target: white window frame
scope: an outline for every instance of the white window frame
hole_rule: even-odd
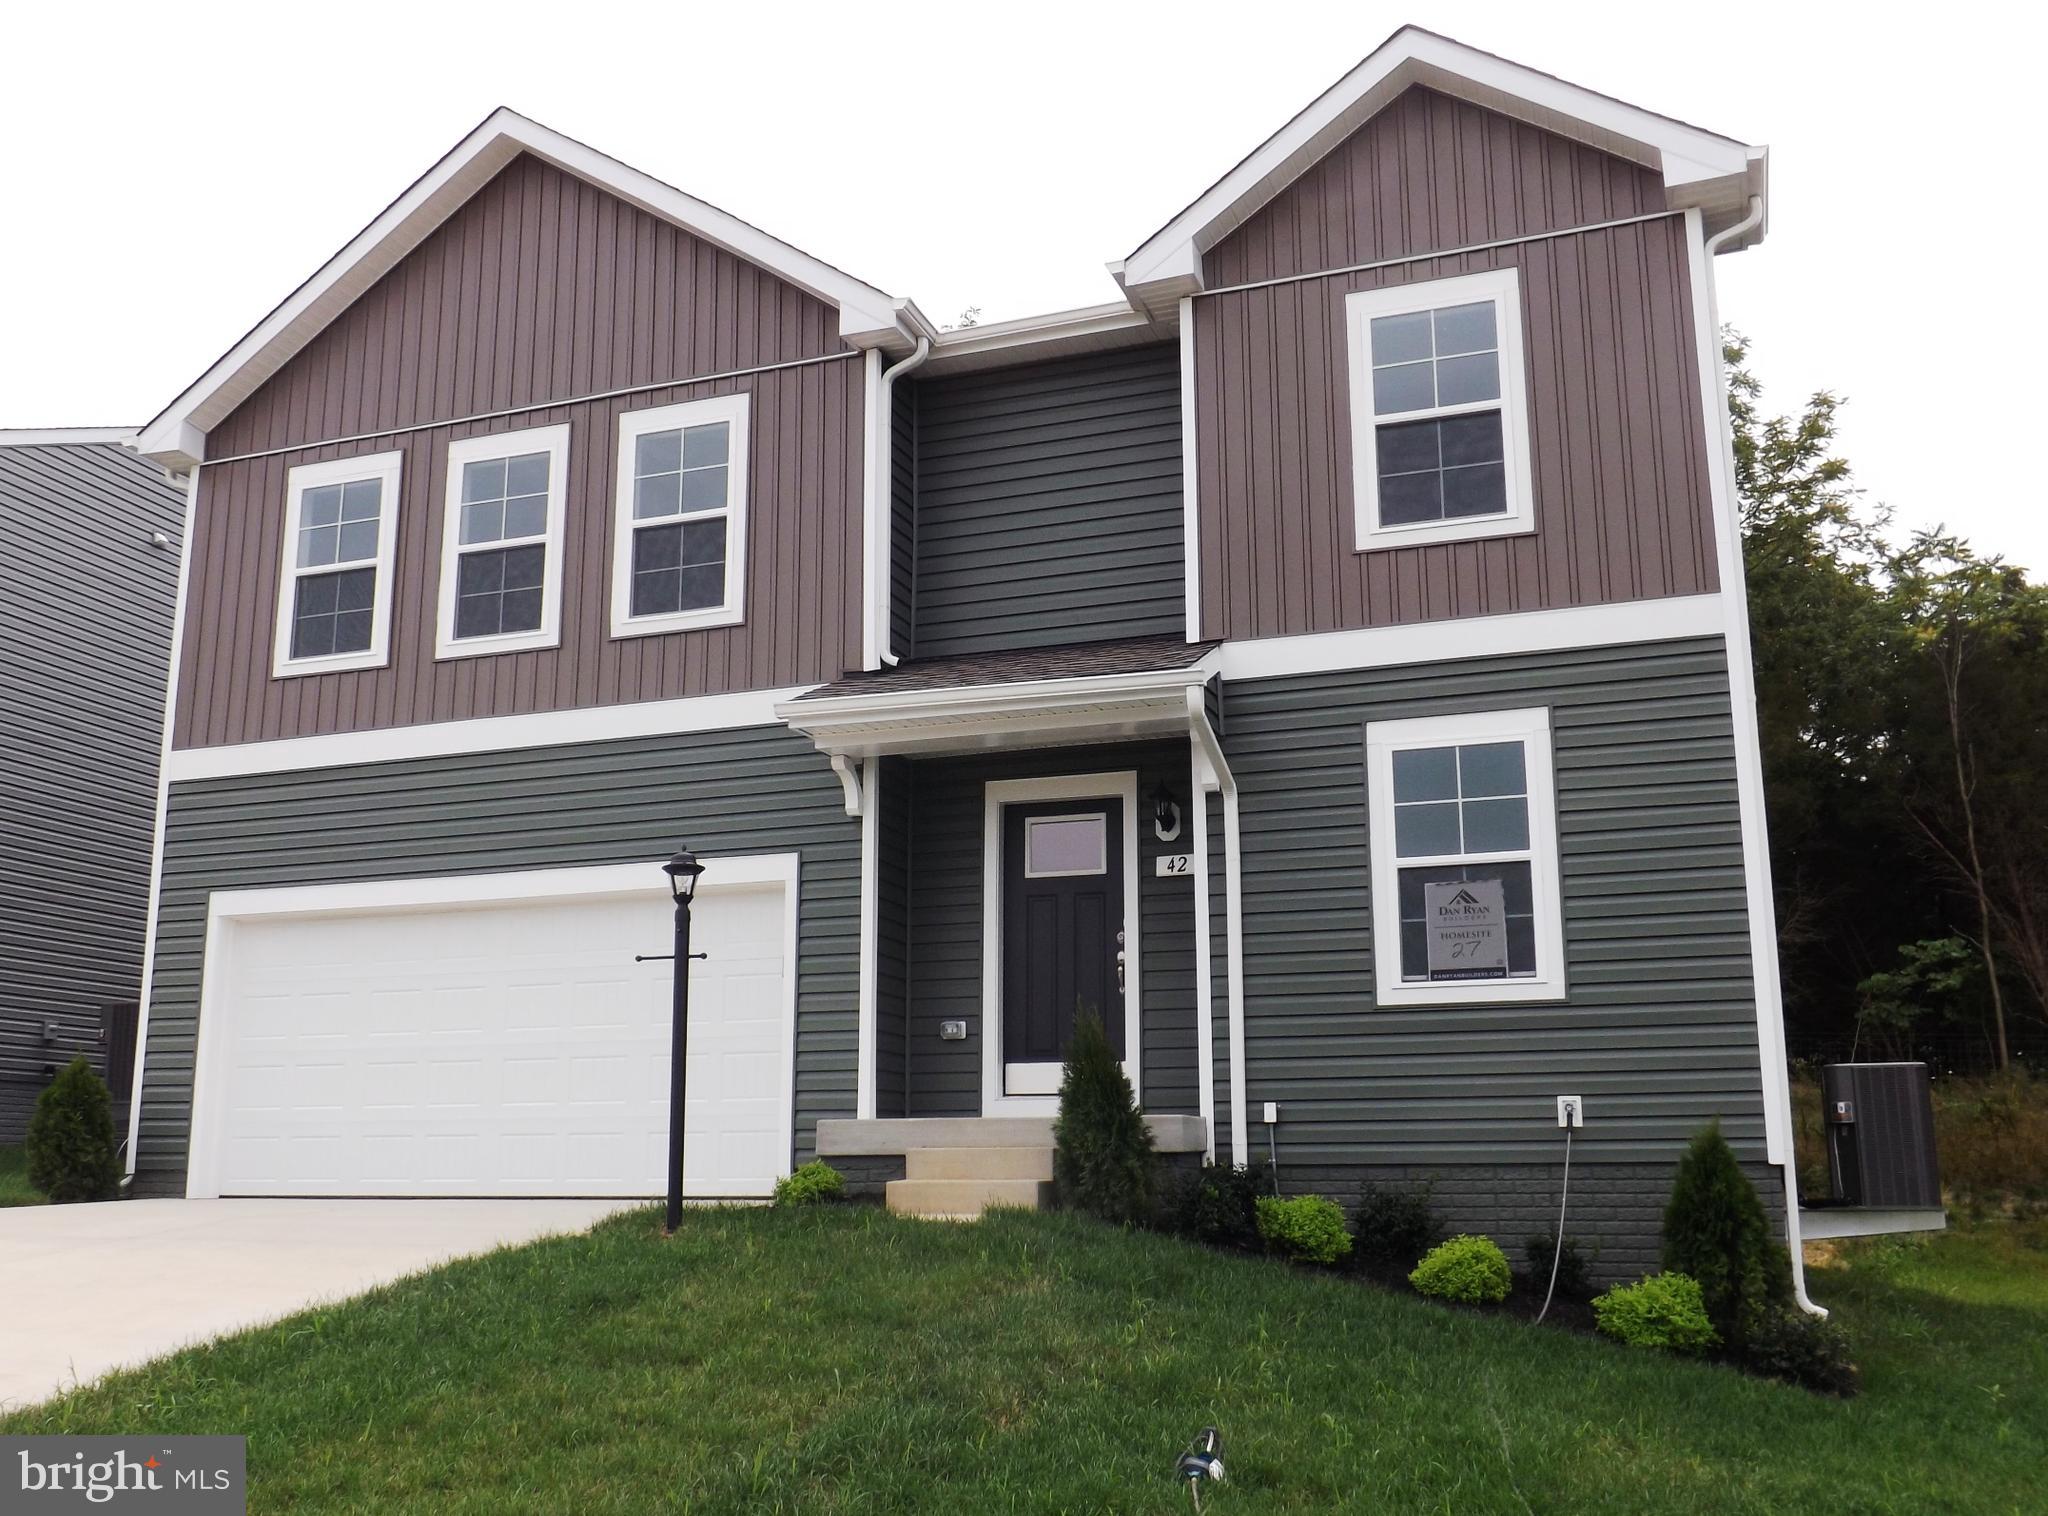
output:
[[[1388,1006],[1451,1005],[1561,1000],[1567,993],[1550,714],[1542,707],[1368,723],[1366,734],[1368,821],[1372,875],[1373,953],[1378,1003]],[[1432,982],[1403,980],[1401,968],[1398,869],[1448,863],[1476,864],[1526,858],[1530,864],[1535,927],[1536,973],[1532,976],[1495,980]],[[1392,758],[1398,751],[1512,741],[1524,744],[1531,844],[1526,850],[1400,860],[1395,851]]]
[[[748,487],[748,445],[749,395],[737,394],[627,412],[620,416],[614,504],[611,623],[612,637],[619,638],[739,624],[744,620]],[[632,551],[636,526],[714,519],[718,512],[702,512],[641,523],[633,515],[635,447],[640,435],[716,423],[723,421],[729,425],[728,490],[723,519],[727,522],[725,599],[720,606],[638,617],[631,615]]]
[[[449,444],[445,486],[435,657],[440,660],[555,647],[560,645],[560,611],[563,577],[562,565],[570,427],[564,423],[460,439]],[[464,555],[541,544],[545,555],[540,626],[533,630],[464,638],[455,635],[460,559]],[[540,536],[466,545],[460,542],[463,473],[467,464],[542,452],[550,456],[545,528]]]
[[[272,676],[282,678],[386,666],[389,654],[389,627],[393,593],[392,578],[399,523],[404,454],[396,450],[291,467],[287,477],[287,495],[274,628]],[[363,651],[294,659],[291,655],[292,634],[299,579],[342,571],[343,565],[329,565],[300,569],[297,558],[304,495],[311,489],[375,478],[380,482],[377,553],[367,564],[375,569],[370,645]]]
[[[1527,410],[1527,377],[1523,346],[1518,269],[1507,268],[1358,292],[1346,296],[1353,467],[1355,548],[1359,552],[1435,542],[1473,540],[1535,531]],[[1380,526],[1376,437],[1379,428],[1497,409],[1502,416],[1506,509],[1504,514],[1387,526]],[[1426,408],[1378,417],[1373,406],[1371,325],[1374,319],[1489,301],[1495,306],[1500,399]]]

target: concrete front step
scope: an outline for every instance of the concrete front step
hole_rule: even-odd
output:
[[[1010,1206],[1034,1210],[1050,1204],[1052,1188],[1050,1182],[1025,1179],[907,1179],[889,1181],[886,1187],[887,1207],[892,1213],[939,1218],[979,1217],[989,1206]]]
[[[919,1149],[950,1149],[974,1147],[1051,1147],[1052,1117],[825,1118],[817,1124],[817,1152],[821,1158],[906,1154]],[[1203,1152],[1207,1142],[1207,1124],[1198,1116],[1147,1114],[1158,1150],[1164,1153]]]
[[[1053,1149],[1049,1146],[1022,1147],[918,1148],[905,1154],[907,1180],[1022,1180],[1048,1183],[1053,1177]]]

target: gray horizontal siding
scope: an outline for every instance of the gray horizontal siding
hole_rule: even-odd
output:
[[[826,762],[804,741],[781,729],[754,728],[181,784],[172,787],[145,1074],[138,1186],[147,1194],[182,1191],[207,900],[217,890],[598,864],[663,857],[685,840],[703,855],[800,852],[795,1155],[799,1161],[811,1152],[818,1118],[854,1114],[859,917],[859,825],[844,812],[842,793]]]
[[[99,1008],[136,997],[139,983],[177,554],[150,545],[152,531],[175,538],[182,528],[183,496],[156,469],[118,446],[0,446],[0,551],[6,587],[0,595],[0,729],[8,735],[0,777],[0,1143],[20,1137],[29,1105],[55,1069],[82,1051],[98,1059]]]
[[[1443,1165],[1556,1160],[1555,1094],[1582,1094],[1590,1117],[1574,1159],[1593,1163],[1664,1158],[1717,1115],[1744,1158],[1762,1159],[1762,1101],[1725,656],[1719,638],[1230,684],[1227,750],[1242,791],[1248,1103],[1255,1121],[1261,1101],[1283,1102],[1282,1161],[1299,1165]],[[1552,709],[1568,998],[1564,1003],[1472,1007],[1387,1008],[1375,1006],[1363,749],[1367,721],[1540,705]]]
[[[936,380],[917,385],[915,652],[922,657],[1170,632],[1184,627],[1179,350],[1163,345]]]
[[[909,1003],[909,1114],[916,1116],[980,1115],[982,1070],[982,959],[985,786],[990,780],[1137,769],[1139,802],[1139,883],[1143,1105],[1153,1113],[1198,1112],[1193,986],[1193,888],[1190,880],[1155,878],[1153,858],[1186,848],[1186,839],[1162,844],[1151,831],[1147,796],[1162,779],[1179,798],[1188,793],[1188,751],[1183,743],[1066,748],[975,758],[922,760],[910,765],[913,808]],[[964,1018],[969,1034],[965,1041],[940,1041],[939,1021]]]
[[[917,429],[919,390],[914,383],[898,382],[893,387],[891,417],[891,533],[890,576],[891,648],[900,658],[913,655],[916,640],[915,605],[917,547]]]
[[[876,889],[877,893],[876,1116],[901,1118],[906,1112],[907,1059],[906,1012],[909,969],[909,901],[912,873],[910,830],[912,776],[906,759],[880,759],[881,780],[877,827]]]

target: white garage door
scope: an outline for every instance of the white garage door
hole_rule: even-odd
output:
[[[666,1186],[671,964],[634,962],[634,954],[669,950],[673,910],[664,892],[278,916],[260,894],[228,897],[233,916],[217,923],[205,1002],[190,1193],[227,1195],[658,1196]],[[786,976],[785,885],[713,889],[708,882],[696,900],[692,984],[685,1188],[692,1196],[764,1195],[789,1168],[790,1010]]]

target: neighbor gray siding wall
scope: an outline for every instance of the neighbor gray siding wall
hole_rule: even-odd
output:
[[[1555,1095],[1582,1094],[1589,1116],[1573,1164],[1669,1163],[1698,1128],[1716,1116],[1744,1160],[1763,1160],[1763,1106],[1726,659],[1716,638],[1230,684],[1227,751],[1242,792],[1248,1110],[1280,1100],[1282,1169],[1297,1172],[1556,1163]],[[1541,705],[1552,711],[1568,994],[1565,1003],[1419,1008],[1375,1006],[1363,749],[1367,721]]]
[[[420,760],[174,785],[171,796],[144,1084],[138,1189],[150,1194],[182,1193],[191,1105],[191,1082],[208,897],[210,891],[622,862],[663,857],[685,840],[716,868],[716,854],[800,853],[794,1157],[809,1157],[818,1118],[855,1114],[859,933],[859,823],[846,815],[839,783],[809,743],[779,728],[757,728]]]
[[[890,622],[892,651],[901,658],[913,655],[916,641],[915,602],[917,552],[917,452],[919,388],[913,383],[899,382],[893,386],[891,416],[891,497]]]
[[[982,1072],[982,961],[985,786],[990,780],[1136,769],[1138,773],[1142,1060],[1142,1104],[1150,1113],[1198,1112],[1193,961],[1193,882],[1154,877],[1154,857],[1187,849],[1187,839],[1160,843],[1152,831],[1147,798],[1160,779],[1183,801],[1188,793],[1188,749],[1181,742],[1057,749],[971,758],[922,760],[914,763],[910,901],[909,1114],[916,1116],[980,1115]],[[944,1019],[966,1019],[969,1035],[965,1041],[941,1042],[937,1025]]]
[[[99,1007],[137,997],[145,926],[166,676],[184,499],[157,468],[113,445],[0,446],[0,722],[6,754],[0,765],[0,1143],[17,1139],[49,1072],[83,1051],[98,1061]],[[173,540],[169,551],[150,545],[157,530]]]
[[[922,657],[1175,632],[1185,627],[1178,348],[1169,344],[926,381],[917,390],[915,653]]]

